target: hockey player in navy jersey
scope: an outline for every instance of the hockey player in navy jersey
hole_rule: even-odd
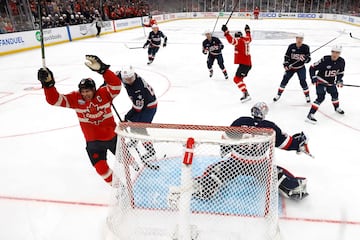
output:
[[[133,67],[129,66],[118,72],[118,75],[122,80],[129,97],[133,104],[132,108],[129,111],[125,116],[125,121],[134,122],[147,123],[151,123],[154,117],[157,110],[157,99],[153,89],[149,84],[136,73],[134,71]],[[151,142],[142,142],[143,145],[147,152],[146,154],[141,157],[143,161],[147,161],[151,158],[155,156],[155,150]],[[138,142],[132,141],[130,147],[137,145]],[[147,134],[146,129],[145,128],[145,132],[138,132],[145,135]]]
[[[161,38],[164,38],[164,42],[162,46],[165,47],[167,46],[167,38],[162,31],[161,32],[156,24],[155,24],[153,25],[152,26],[152,30],[149,34],[148,40],[147,41],[144,45],[143,48],[149,47],[148,48],[148,60],[149,60],[147,64],[149,65],[154,61],[156,54],[161,46]]]
[[[252,145],[243,146],[235,145],[221,145],[221,157],[225,159],[210,166],[203,175],[195,179],[194,188],[195,189],[194,196],[203,199],[208,199],[214,196],[224,184],[235,178],[243,173],[242,169],[244,169],[243,162],[240,160],[244,158],[253,159],[259,159],[259,155],[264,154],[264,150],[259,152],[256,150],[266,148],[266,146],[259,146],[257,142]],[[308,142],[306,135],[302,132],[291,136],[286,134],[273,122],[265,120],[265,117],[268,112],[268,107],[264,102],[259,102],[254,105],[251,110],[252,117],[240,117],[231,124],[232,127],[249,127],[274,129],[276,137],[275,146],[278,148],[289,151],[295,151],[299,153],[303,153],[310,154],[307,146]],[[296,177],[284,168],[277,165],[279,190],[281,194],[288,198],[295,200],[300,200],[307,196],[306,186],[307,180],[301,177]],[[226,138],[234,138],[239,137],[227,132],[224,136]],[[246,138],[246,134],[241,138]]]
[[[332,98],[332,103],[336,112],[340,114],[344,114],[344,112],[339,105],[338,92],[337,88],[343,88],[343,79],[345,67],[345,61],[340,55],[342,50],[342,46],[334,46],[332,49],[331,55],[324,56],[322,59],[312,65],[309,70],[312,82],[312,83],[316,85],[316,90],[317,98],[312,105],[311,109],[307,117],[307,121],[314,124],[318,121],[313,117],[320,105],[325,99],[326,92],[330,94]]]
[[[224,46],[220,40],[219,38],[212,36],[212,34],[210,30],[206,30],[204,34],[205,34],[206,38],[202,43],[203,49],[202,51],[204,55],[208,54],[207,62],[207,66],[209,70],[209,73],[210,79],[213,75],[213,65],[216,58],[217,62],[225,77],[225,79],[228,79],[228,75],[226,69],[224,65],[224,60],[222,54],[222,50]]]
[[[307,103],[310,103],[310,98],[308,85],[306,81],[306,71],[305,64],[311,61],[310,54],[310,50],[309,46],[303,43],[304,37],[303,33],[299,33],[296,37],[296,43],[290,44],[286,52],[283,65],[285,70],[285,72],[276,96],[273,99],[275,102],[279,100],[281,96],[284,91],[286,86],[296,72],[300,81],[300,84],[303,90]]]

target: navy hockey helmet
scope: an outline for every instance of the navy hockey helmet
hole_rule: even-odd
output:
[[[259,119],[264,120],[269,110],[269,109],[266,103],[264,102],[257,102],[251,109],[251,115],[255,118]]]
[[[237,38],[243,37],[243,35],[241,31],[237,31],[239,32],[235,32],[234,36]]]
[[[96,86],[95,81],[93,79],[89,78],[85,78],[81,80],[78,86],[79,88],[79,90],[88,89],[94,90],[95,92]]]

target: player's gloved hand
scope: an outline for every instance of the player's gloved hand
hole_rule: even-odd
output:
[[[144,49],[147,48],[148,44],[146,42],[143,46]]]
[[[163,47],[166,47],[167,45],[167,43],[165,41],[163,44]]]
[[[131,122],[133,121],[133,117],[134,117],[136,111],[132,108],[125,116],[124,120],[127,122]]]
[[[317,77],[318,76],[313,76],[311,79],[312,84],[316,84],[318,80]]]
[[[204,55],[208,54],[208,50],[207,49],[203,49],[202,52]]]
[[[222,28],[221,29],[224,33],[228,31],[228,29],[226,25],[222,25]]]
[[[86,55],[86,60],[85,65],[90,68],[90,69],[99,73],[102,74],[108,69],[109,69],[110,65],[104,64],[100,59],[100,58],[94,55]]]
[[[52,71],[51,71],[47,68],[42,68],[38,70],[38,79],[41,83],[43,88],[50,88],[54,86],[55,84],[54,76],[53,75]]]
[[[250,28],[248,24],[246,24],[245,27],[245,29],[244,29],[246,33],[250,32]]]
[[[284,65],[284,67],[285,71],[289,71],[291,68],[291,66],[289,65]]]
[[[338,80],[336,83],[336,84],[338,88],[342,88],[344,85],[343,84],[343,80]]]

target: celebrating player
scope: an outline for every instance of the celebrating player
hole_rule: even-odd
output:
[[[114,98],[120,93],[121,87],[121,81],[113,72],[109,70],[110,65],[104,64],[97,56],[91,55],[86,55],[86,66],[102,75],[107,85],[100,87],[97,91],[94,80],[90,78],[85,78],[81,80],[78,86],[79,90],[65,95],[59,93],[55,87],[55,80],[52,72],[47,68],[43,68],[38,71],[38,78],[41,83],[45,93],[46,99],[49,104],[73,109],[76,111],[86,142],[86,149],[92,164],[95,168],[97,172],[107,183],[112,184],[113,172],[109,167],[107,163],[107,150],[110,150],[114,155],[116,150],[116,143],[117,137],[114,131],[116,126],[111,109],[111,104]]]
[[[153,18],[151,14],[150,13],[148,17],[149,19],[149,23],[148,24],[144,24],[143,22],[142,26],[145,27],[152,27],[153,25],[157,25],[157,21],[154,19]]]
[[[148,45],[148,58],[149,62],[147,64],[149,65],[154,61],[156,54],[161,46],[161,38],[165,38],[164,39],[163,47],[166,47],[167,43],[167,38],[163,33],[163,32],[159,30],[158,26],[156,24],[152,26],[152,30],[149,34],[148,40],[147,41],[144,45],[143,48],[146,48]]]
[[[306,81],[306,71],[305,64],[311,61],[310,54],[310,50],[309,46],[303,43],[304,37],[304,33],[298,33],[296,36],[296,43],[290,44],[286,52],[283,65],[285,70],[285,72],[276,96],[273,99],[275,102],[279,100],[281,96],[284,91],[287,84],[294,74],[297,73],[298,77],[300,81],[300,84],[303,90],[307,103],[310,103],[310,98],[308,85]]]
[[[345,61],[340,55],[342,50],[342,46],[334,46],[332,49],[331,55],[324,56],[322,59],[312,65],[309,70],[311,78],[313,84],[316,84],[316,90],[317,98],[312,105],[311,109],[307,117],[307,121],[314,124],[318,121],[314,117],[314,115],[325,98],[326,93],[330,94],[332,98],[332,103],[336,112],[340,114],[344,114],[344,112],[339,106],[338,92],[337,87],[342,88],[343,86],[343,79],[345,67]]]
[[[194,185],[195,191],[194,195],[202,199],[208,199],[215,195],[222,186],[231,180],[242,174],[241,169],[245,169],[241,160],[245,157],[249,158],[260,157],[255,154],[260,155],[267,151],[263,150],[257,154],[256,149],[259,149],[259,143],[255,143],[252,145],[243,146],[235,145],[221,145],[221,157],[229,156],[227,160],[224,160],[210,166],[204,175],[195,179],[195,183]],[[268,106],[263,102],[259,102],[254,105],[251,110],[252,117],[241,117],[233,122],[230,126],[235,127],[241,127],[243,126],[250,127],[274,129],[276,135],[275,144],[276,147],[284,150],[302,152],[310,154],[307,146],[308,140],[304,133],[298,133],[292,136],[283,133],[279,127],[273,122],[265,120],[265,117],[268,112]],[[277,166],[278,171],[279,189],[281,194],[288,198],[296,200],[300,200],[307,196],[306,187],[306,178],[296,177],[282,167]],[[234,134],[227,133],[225,138],[235,138]],[[246,134],[241,138],[246,138]]]
[[[121,78],[127,91],[128,95],[131,100],[133,104],[131,109],[125,116],[125,121],[147,123],[151,123],[153,119],[157,109],[157,99],[154,92],[153,88],[142,78],[134,72],[133,67],[130,66],[117,73],[120,79]],[[155,156],[155,150],[151,142],[143,142],[143,145],[147,152],[145,155],[141,156],[142,161],[148,161]],[[130,147],[137,145],[137,141],[133,141]],[[147,134],[145,131],[143,134]]]
[[[235,46],[235,50],[234,61],[235,64],[239,64],[236,74],[234,78],[234,82],[243,93],[243,97],[240,98],[241,102],[245,102],[251,100],[251,98],[248,92],[245,84],[243,80],[246,77],[252,66],[250,53],[249,49],[249,45],[252,39],[251,38],[250,28],[247,24],[245,27],[245,32],[247,36],[243,37],[242,32],[236,32],[234,37],[231,36],[229,31],[226,25],[222,25],[222,31],[224,32],[225,36],[229,43]]]
[[[217,61],[219,66],[223,73],[225,77],[225,79],[228,79],[228,75],[224,65],[224,60],[222,54],[222,50],[224,46],[220,40],[219,38],[212,36],[212,34],[210,30],[206,30],[205,33],[206,39],[202,42],[203,47],[203,51],[202,49],[203,54],[208,54],[207,62],[207,66],[209,70],[210,74],[210,79],[213,75],[213,65],[216,58]]]

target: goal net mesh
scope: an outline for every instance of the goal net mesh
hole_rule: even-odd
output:
[[[177,239],[181,240],[200,239],[250,239],[255,240],[278,239],[279,234],[278,223],[278,192],[276,167],[274,163],[274,130],[245,127],[229,127],[186,125],[121,123],[117,130],[118,137],[115,166],[114,165],[113,197],[107,223],[111,239],[132,240],[149,239]]]

